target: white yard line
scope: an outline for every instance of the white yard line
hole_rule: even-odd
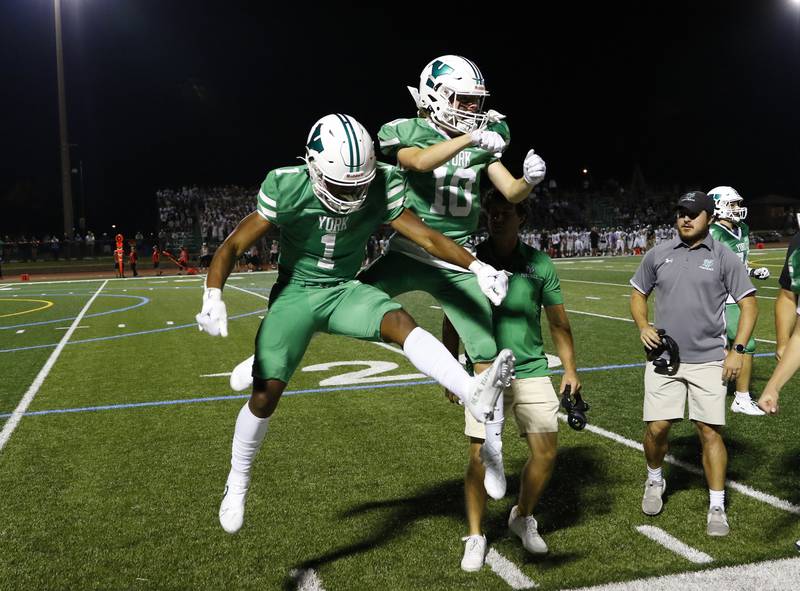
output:
[[[629,318],[618,317],[600,314],[575,310],[567,309],[566,311],[569,313],[597,317],[607,319],[618,320],[633,323],[634,321]]]
[[[296,585],[297,591],[325,591],[320,578],[314,569],[294,569],[289,573]]]
[[[375,345],[376,345],[399,354],[405,356],[405,354],[403,350],[395,345],[389,343],[374,341],[368,341]]]
[[[486,557],[485,564],[487,565],[513,589],[529,589],[537,587],[537,584],[529,578],[513,563],[503,556],[493,548],[490,548]]]
[[[800,507],[788,501],[758,490],[733,480],[728,479],[725,484],[730,488],[744,495],[787,512],[800,515]],[[630,439],[592,424],[586,424],[585,430],[594,433],[643,453],[643,445],[639,442]],[[703,469],[678,459],[668,454],[664,461],[697,475],[703,475]],[[566,414],[559,413],[559,419],[566,421]]]
[[[226,287],[240,291],[260,298],[264,300],[269,301],[269,297],[259,293],[251,291],[250,290],[233,285],[228,284]]]
[[[180,281],[180,279],[173,280],[169,279],[161,281],[148,281],[148,277],[143,276],[136,278],[129,277],[127,278],[112,278],[104,279],[100,278],[88,279],[73,279],[59,280],[37,281],[6,283],[4,286],[15,286],[19,287],[44,285],[49,284],[64,284],[77,283],[98,282],[102,281],[111,282],[116,282],[147,281],[147,284],[166,283]],[[278,271],[259,271],[255,272],[250,272],[232,273],[228,280],[237,280],[246,275],[252,276],[257,275],[275,275]],[[192,281],[205,279],[203,274],[194,279],[193,277]]]
[[[660,528],[648,525],[643,525],[636,527],[637,531],[648,538],[678,555],[696,564],[707,564],[713,562],[713,558],[707,554],[700,551],[684,543],[666,532]]]
[[[709,591],[715,589],[724,589],[728,591],[751,591],[755,589],[774,591],[797,591],[797,582],[800,578],[800,557],[786,559],[690,572],[580,588],[572,591],[673,591],[677,589],[684,591]]]
[[[233,372],[223,372],[225,373],[204,374],[200,375],[199,377],[203,378],[214,377],[226,377],[230,376]]]
[[[84,306],[45,363],[17,406],[0,431],[0,450],[2,450],[10,438],[30,404],[40,389],[53,367],[59,356],[91,305],[109,281],[105,280]]]

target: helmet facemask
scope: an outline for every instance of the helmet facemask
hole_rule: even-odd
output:
[[[374,179],[376,172],[375,168],[365,177],[354,180],[341,180],[328,177],[318,167],[313,156],[307,156],[305,160],[307,164],[314,194],[322,203],[325,207],[335,213],[345,215],[352,213],[361,208],[366,198],[370,182]]]
[[[738,223],[747,218],[748,208],[740,206],[742,199],[731,199],[730,201],[722,199],[718,200],[715,207],[715,216],[719,219],[723,219]]]
[[[487,116],[484,110],[485,99],[488,93],[482,94],[460,93],[442,84],[436,91],[443,99],[441,108],[434,108],[433,117],[439,124],[451,131],[459,133],[468,133],[485,127],[487,123]],[[462,108],[465,106],[474,104],[478,107],[474,109]]]

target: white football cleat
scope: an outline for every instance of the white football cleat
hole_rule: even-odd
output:
[[[487,542],[485,536],[481,535],[473,535],[462,538],[462,541],[466,541],[464,555],[461,562],[461,569],[467,572],[475,572],[479,570],[483,567],[485,559]]]
[[[236,392],[245,390],[251,386],[253,382],[252,371],[254,363],[254,354],[238,364],[233,370],[230,376],[230,387]]]
[[[497,357],[489,368],[473,378],[474,384],[474,389],[464,403],[468,410],[478,422],[483,423],[492,417],[497,400],[505,388],[509,386],[514,376],[514,369],[515,357],[510,349],[502,349]]]
[[[480,449],[480,458],[485,467],[484,486],[489,496],[496,500],[500,500],[505,496],[506,490],[506,478],[504,473],[504,469],[502,451],[502,446],[488,446],[485,442]],[[486,429],[494,427],[487,424]]]
[[[741,401],[735,397],[730,407],[730,409],[735,413],[741,413],[752,416],[762,416],[766,414],[757,404],[755,401],[750,398],[746,401]]]
[[[235,534],[241,529],[243,522],[245,500],[247,492],[247,488],[235,485],[226,484],[224,496],[219,509],[219,518],[220,524],[225,531],[230,534]]]

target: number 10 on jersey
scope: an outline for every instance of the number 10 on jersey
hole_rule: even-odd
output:
[[[474,197],[472,191],[476,178],[476,172],[467,168],[456,168],[451,175],[447,175],[451,167],[442,166],[433,170],[435,181],[435,199],[429,211],[439,215],[450,215],[456,217],[466,217],[470,214]],[[459,194],[463,191],[464,202],[459,204]],[[449,195],[447,200],[445,200],[445,194]]]

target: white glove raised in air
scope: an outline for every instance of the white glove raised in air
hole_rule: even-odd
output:
[[[207,332],[210,336],[219,336],[228,337],[227,324],[227,315],[226,306],[222,299],[222,293],[220,288],[205,288],[203,298],[203,303],[201,312],[195,316],[199,330]]]
[[[525,182],[534,186],[538,184],[544,179],[546,172],[546,166],[544,161],[532,148],[527,154],[524,160],[523,167],[523,174]]]
[[[502,154],[506,147],[506,143],[502,136],[497,132],[485,130],[475,130],[470,133],[472,144],[474,146],[487,151],[493,154]]]
[[[760,280],[767,280],[770,276],[770,270],[766,267],[760,267],[751,270],[751,275],[756,278]]]
[[[476,275],[480,289],[489,300],[496,306],[500,305],[505,297],[508,289],[508,275],[503,271],[498,271],[490,265],[483,263],[477,259],[470,264],[469,269]]]

